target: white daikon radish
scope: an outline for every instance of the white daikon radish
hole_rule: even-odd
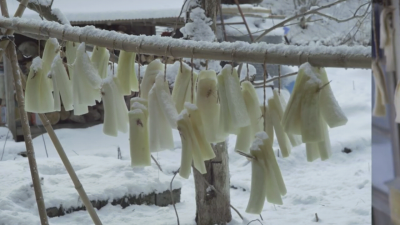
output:
[[[380,48],[384,50],[386,66],[386,71],[389,72],[394,72],[395,70],[395,60],[394,56],[395,56],[394,51],[393,42],[392,38],[393,30],[391,26],[391,15],[395,9],[393,6],[389,6],[384,8],[381,12],[380,19]]]
[[[184,109],[184,105],[186,97],[186,93],[188,89],[190,83],[191,77],[191,69],[187,64],[182,62],[182,64],[175,79],[174,87],[172,91],[172,98],[175,104],[178,113],[179,113]]]
[[[307,63],[300,65],[298,73],[292,93],[290,97],[285,111],[282,120],[282,124],[286,133],[290,134],[294,134],[301,135],[301,119],[300,117],[301,103],[303,96],[303,87],[306,81],[310,79],[306,73],[306,69],[310,70],[311,65]]]
[[[71,81],[70,81],[61,57],[58,55],[56,55],[52,64],[51,71],[50,73],[53,84],[54,94],[53,92],[54,98],[54,110],[57,111],[61,111],[61,104],[60,97],[61,97],[65,110],[68,111],[73,110],[73,106],[72,85]]]
[[[252,136],[253,136],[257,133],[262,131],[263,129],[263,125],[261,122],[262,114],[256,91],[253,85],[248,81],[243,81],[241,85],[242,89],[242,93],[245,103],[249,117],[252,130]]]
[[[47,80],[51,81],[44,73],[42,69],[42,61],[39,56],[33,59],[33,60],[28,77],[26,82],[25,97],[25,109],[27,112],[38,113],[46,113],[54,111],[54,101],[50,84]]]
[[[144,105],[144,107],[145,105],[147,109],[148,105],[148,100],[138,97],[134,97],[130,99],[130,103],[131,107],[134,103],[134,102],[138,102]]]
[[[282,121],[283,120],[283,116],[286,109],[287,105],[286,101],[283,96],[279,94],[277,90],[273,90],[273,97],[277,107],[278,113],[280,119],[278,120]],[[290,142],[291,146],[295,147],[301,145],[302,143],[301,135],[289,134],[285,132]],[[283,130],[283,126],[281,124],[282,128]],[[282,123],[283,122],[279,123],[282,124]]]
[[[193,72],[193,78],[190,78],[189,84],[187,88],[185,100],[185,102],[189,102],[193,104],[196,104],[196,97],[197,99],[196,92],[196,86],[197,88],[196,81],[198,80],[198,76],[197,73]],[[194,88],[192,90],[192,82],[193,80],[193,84]]]
[[[245,153],[249,153],[249,148],[254,138],[253,139],[253,134],[251,126],[250,125],[248,126],[239,128],[239,132],[236,139],[235,147],[235,151],[240,151]]]
[[[375,103],[373,111],[373,116],[384,117],[386,114],[386,106],[385,106],[388,102],[388,97],[386,87],[385,78],[381,68],[379,64],[379,61],[375,60],[372,60],[372,62],[371,67],[374,78],[375,84]]]
[[[121,93],[124,95],[131,95],[131,91],[133,91],[137,92],[139,87],[138,84],[138,79],[137,79],[134,67],[136,55],[136,53],[132,52],[126,52],[122,50],[121,49],[118,61],[117,74],[118,81],[121,89]]]
[[[103,47],[95,46],[91,57],[91,61],[93,65],[97,70],[99,74],[99,76],[103,79],[105,79],[107,76],[109,57],[110,59],[110,54],[107,48]]]
[[[239,132],[239,127],[236,126],[233,121],[229,110],[228,101],[226,94],[226,89],[224,80],[224,76],[221,74],[217,76],[218,84],[218,93],[220,106],[219,127],[220,131],[219,133],[221,137],[225,137],[225,138],[230,134],[236,134],[236,136]]]
[[[281,123],[281,119],[278,107],[279,103],[279,101],[277,105],[276,98],[272,98],[268,100],[268,103],[269,111],[275,132],[279,145],[283,157],[287,157],[290,155],[291,151],[291,147],[290,141],[287,135],[284,131]]]
[[[231,113],[233,123],[238,127],[244,127],[250,125],[250,121],[249,116],[247,112],[244,100],[241,92],[238,75],[236,69],[232,70],[232,66],[227,64],[224,67],[221,72],[221,74],[224,78],[225,91],[227,99],[229,110],[230,115]]]
[[[155,82],[155,86],[157,90],[156,92],[158,100],[161,109],[171,128],[176,129],[177,127],[177,119],[178,115],[177,110],[173,101],[170,93],[168,81],[164,81],[164,76],[163,74],[159,74],[156,78]]]
[[[194,167],[202,174],[205,174],[206,172],[204,161],[201,154],[197,139],[194,133],[192,125],[190,120],[189,115],[186,109],[185,109],[179,114],[178,125],[178,129],[181,136],[182,145],[182,149],[183,148],[185,143],[183,143],[189,139],[190,139],[191,147],[190,151],[191,149],[193,163]],[[189,158],[189,157],[183,154],[186,153],[186,149],[183,149],[182,150],[181,167],[182,169],[182,164],[185,168],[186,171],[188,162],[186,160],[190,159]],[[185,175],[188,172],[184,172]]]
[[[320,102],[321,114],[325,121],[326,121],[330,128],[332,128],[345,125],[348,120],[338,103],[334,96],[331,88],[329,82],[325,68],[313,68],[313,71],[318,74],[321,81],[320,88]]]
[[[155,152],[161,151],[167,149],[174,149],[174,143],[172,133],[172,129],[160,106],[159,100],[157,97],[157,89],[155,83],[148,93],[148,101],[149,123],[149,129],[150,151]]]
[[[147,117],[148,117],[148,113],[147,106],[139,102],[135,102],[131,105],[130,109],[132,110],[137,109],[141,109],[145,115]]]
[[[317,143],[306,143],[306,148],[307,160],[308,162],[312,162],[319,158],[320,158],[319,151],[319,144]]]
[[[144,112],[140,109],[135,109],[129,112],[129,126],[130,144],[131,166],[134,167],[140,167],[151,166],[151,157],[149,147],[148,129],[147,122],[147,117]]]
[[[246,213],[253,214],[260,214],[263,208],[265,200],[267,188],[266,185],[266,170],[261,150],[251,150],[251,155],[255,156],[257,159],[251,161],[252,166],[251,183],[250,196],[248,204],[247,203]]]
[[[269,141],[271,141],[271,145],[272,145],[274,138],[274,132],[272,120],[271,114],[270,114],[268,105],[267,104],[264,111],[263,108],[264,108],[261,104],[260,108],[262,112],[265,116],[263,114],[263,118],[261,119],[261,123],[263,126],[263,130],[267,133]],[[264,129],[265,127],[265,131]],[[264,119],[265,118],[265,121]]]
[[[322,127],[324,140],[323,141],[318,143],[319,154],[322,161],[329,159],[332,154],[331,150],[331,146],[328,129],[328,126],[325,121],[322,121],[321,125]],[[323,120],[322,118],[321,120]]]
[[[150,64],[149,63],[147,67],[141,83],[140,86],[141,97],[145,99],[148,99],[149,92],[155,82],[155,79],[158,74],[164,72],[164,65],[158,60],[154,60]]]
[[[215,154],[210,144],[206,140],[203,127],[200,114],[198,109],[196,105],[186,102],[185,104],[185,108],[188,112],[190,116],[190,120],[192,124],[193,130],[197,139],[200,149],[203,160],[208,160],[214,158],[215,158]]]
[[[51,69],[51,66],[55,57],[55,56],[59,54],[60,48],[59,44],[56,38],[49,38],[46,42],[43,53],[42,58],[42,70],[46,77],[48,77],[47,76]],[[45,79],[44,81],[49,83],[50,86],[52,91],[53,91],[53,84],[51,80],[52,79]]]
[[[396,87],[394,99],[394,103],[396,114],[395,122],[400,123],[400,82],[398,82]]]
[[[126,133],[128,129],[128,111],[124,101],[123,96],[119,91],[114,79],[112,77],[108,77],[104,82],[102,88],[102,99],[104,107],[104,120],[103,133],[107,135],[114,136],[118,136],[118,131]]]
[[[209,70],[205,71],[202,71],[199,73],[197,87],[197,95],[196,104],[200,113],[203,127],[206,140],[210,143],[215,143],[219,141],[218,129],[219,121],[219,108],[217,92],[217,80],[215,71]]]
[[[301,125],[302,141],[305,143],[319,142],[323,141],[320,110],[320,99],[319,84],[314,82],[310,80],[312,82],[306,82],[304,86],[303,97],[301,104]]]
[[[184,131],[179,131],[181,139],[182,147],[181,159],[181,163],[179,171],[179,175],[183,178],[188,179],[191,173],[191,169],[193,158],[192,154],[192,150],[193,146],[191,138],[189,136],[188,132],[185,133]],[[180,127],[180,123],[182,123],[182,121],[178,120],[177,123],[178,123],[178,127]]]

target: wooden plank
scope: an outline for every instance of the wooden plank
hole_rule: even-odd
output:
[[[7,110],[6,113],[6,122],[8,127],[13,137],[15,141],[17,136],[16,130],[15,113],[15,107],[14,88],[14,84],[11,66],[11,63],[9,59],[3,55],[4,70],[5,88],[5,97]]]

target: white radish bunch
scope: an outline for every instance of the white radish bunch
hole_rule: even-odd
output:
[[[148,114],[147,107],[139,102],[134,102],[131,106],[131,111],[129,111],[129,138],[130,144],[131,166],[134,167],[143,167],[151,165],[151,159],[149,143],[148,120]]]
[[[95,69],[97,70],[100,77],[100,78],[104,79],[109,75],[107,74],[108,68],[108,64],[110,56],[110,54],[107,48],[103,47],[95,46],[92,53],[91,60],[92,63]]]
[[[250,198],[246,210],[247,213],[256,214],[260,214],[264,206],[265,198],[269,202],[274,204],[281,205],[283,204],[281,196],[284,196],[287,192],[285,184],[283,180],[281,172],[276,160],[272,147],[272,143],[266,132],[258,132],[250,150],[250,154],[255,158],[251,160],[252,166],[252,174],[251,183]]]
[[[245,81],[241,83],[242,90],[242,94],[250,121],[250,124],[247,126],[239,128],[239,132],[236,140],[235,151],[241,151],[249,154],[249,149],[255,137],[255,134],[263,130],[262,117],[262,112],[260,108],[258,99],[256,91],[253,85],[249,81]]]
[[[201,174],[205,174],[206,172],[203,155],[201,151],[200,146],[193,127],[188,111],[185,108],[179,115],[177,123],[178,127],[177,128],[180,134],[181,138],[182,145],[181,166],[179,170],[179,173],[182,178],[188,179],[191,173],[192,162],[195,169],[197,169]]]
[[[386,87],[385,78],[382,70],[379,64],[379,61],[375,60],[373,60],[371,66],[372,72],[374,77],[375,85],[375,103],[373,111],[373,115],[379,117],[384,117],[386,114],[386,107],[385,105],[389,102]]]
[[[347,124],[347,119],[337,102],[330,87],[327,75],[324,68],[314,68],[309,63],[305,63],[300,67],[293,92],[290,98],[282,119],[282,124],[285,132],[289,134],[301,134],[303,143],[306,143],[307,160],[311,162],[318,158],[325,160],[329,158],[331,154],[330,139],[329,140],[328,125],[331,128]]]
[[[54,101],[52,93],[52,89],[51,84],[47,81],[51,81],[44,72],[42,68],[42,60],[39,56],[33,59],[29,74],[26,82],[25,97],[25,109],[27,112],[38,113],[46,113],[54,111]]]
[[[174,145],[172,133],[172,129],[177,127],[176,119],[177,121],[177,114],[175,106],[169,93],[168,81],[164,81],[163,74],[161,73],[155,78],[155,82],[150,90],[148,94],[149,127],[150,151],[155,152],[161,151],[166,149],[170,149],[174,148]]]
[[[210,143],[215,143],[220,141],[219,129],[218,128],[219,123],[220,105],[218,102],[217,83],[217,77],[215,71],[211,70],[208,70],[199,72],[197,87],[196,105],[197,105],[199,111],[206,140]]]
[[[104,118],[103,133],[110,136],[117,136],[119,131],[125,133],[128,131],[128,110],[125,103],[123,96],[118,87],[116,83],[116,79],[110,76],[103,81],[101,92],[104,109]]]
[[[150,63],[149,63],[147,67],[144,75],[140,85],[140,94],[142,98],[147,99],[148,99],[149,95],[150,89],[152,89],[154,82],[155,84],[155,79],[158,74],[164,72],[164,66],[159,60],[155,60]]]
[[[132,52],[128,52],[121,50],[120,53],[118,61],[117,73],[117,77],[121,91],[122,95],[131,95],[131,91],[137,92],[139,89],[138,79],[137,79],[134,67],[135,63],[136,53]]]
[[[72,84],[68,76],[67,72],[60,55],[56,55],[53,61],[51,68],[50,76],[53,83],[53,87],[54,93],[53,91],[54,101],[54,111],[61,111],[61,103],[60,98],[62,99],[63,105],[66,111],[73,110],[73,101]]]
[[[182,62],[181,66],[175,79],[174,87],[172,91],[172,98],[175,104],[178,113],[180,113],[184,108],[185,101],[186,102],[191,102],[191,97],[192,91],[191,93],[192,88],[191,83],[191,69],[187,64]],[[193,81],[194,85],[197,79],[197,74],[193,72]],[[193,89],[193,99],[196,99],[196,93]]]

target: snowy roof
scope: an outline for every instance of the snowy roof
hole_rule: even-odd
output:
[[[58,8],[70,21],[75,23],[81,21],[98,21],[121,20],[132,20],[158,18],[174,18],[178,17],[184,0],[175,0],[171,1],[159,0],[112,0],[114,1],[104,0],[55,0],[53,3],[52,8]],[[7,0],[8,8],[11,15],[15,12],[19,4],[18,0]],[[37,13],[27,8],[22,18],[40,19]],[[39,1],[42,5],[47,5],[51,2],[47,0],[30,0],[31,2],[35,2]]]

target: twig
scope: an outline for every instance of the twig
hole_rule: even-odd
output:
[[[171,199],[175,212],[177,219],[177,224],[180,225],[179,217],[177,211],[173,197],[172,190],[172,184],[175,177],[178,172],[179,172],[180,168],[179,166],[178,170],[177,170],[173,172],[174,174],[174,175],[170,183],[170,191]]]
[[[353,16],[350,17],[345,19],[338,19],[334,17],[318,12],[313,13],[327,18],[331,20],[333,20],[339,23],[346,22],[353,19],[357,18],[361,18],[365,16],[368,12],[368,10],[371,4],[370,2],[367,2],[359,6],[353,15]],[[366,5],[369,4],[367,8],[363,14],[361,15],[357,15],[357,12],[364,6]]]
[[[321,91],[321,90],[332,82],[332,80],[322,86],[317,90],[317,92]]]
[[[317,223],[319,220],[317,213],[315,213],[316,221]]]
[[[257,159],[256,158],[256,157],[243,152],[238,150],[235,150],[235,152],[242,156],[243,156],[251,160]]]
[[[152,156],[154,155],[151,155],[152,160],[155,162],[161,172],[163,172],[163,171],[160,165],[157,160]]]
[[[292,73],[291,73],[280,76],[280,79],[295,75],[299,72],[294,72]],[[266,81],[265,83],[268,83],[273,81],[279,79],[279,77],[273,77],[267,80]],[[255,83],[257,82],[252,83],[256,86],[261,85],[265,82],[261,81],[260,83]]]
[[[261,224],[264,224],[258,219],[256,219],[251,221],[246,225],[250,225],[249,224],[255,221],[257,221]]]
[[[263,218],[261,214],[260,213],[260,217],[263,222]]]
[[[290,21],[306,15],[313,14],[323,9],[328,8],[339,3],[346,1],[347,0],[340,0],[338,1],[337,1],[327,5],[319,7],[319,8],[305,12],[306,13],[296,15],[289,18],[264,31],[255,41],[256,42],[258,42],[260,39],[273,30],[284,25],[285,24]]]
[[[6,144],[8,137],[8,135],[10,131],[9,129],[8,132],[7,131],[5,142],[3,146],[2,155],[0,161],[2,161],[5,149]]]

